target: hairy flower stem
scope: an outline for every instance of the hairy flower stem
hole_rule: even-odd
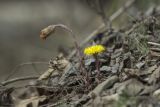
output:
[[[97,72],[97,77],[99,81],[100,73],[100,64],[97,54],[95,54],[94,57],[96,61],[96,66],[95,64]]]
[[[86,81],[86,86],[87,88],[90,84],[89,76],[89,72],[86,72],[86,77],[85,75]]]
[[[86,73],[87,72],[85,68],[84,60],[82,59],[84,59],[82,53],[81,54],[81,49],[79,45],[75,35],[71,29],[68,29],[68,31],[72,34],[71,37],[73,38],[74,44],[78,54],[80,64],[81,72],[82,70],[82,75]],[[69,55],[69,60],[71,58]]]

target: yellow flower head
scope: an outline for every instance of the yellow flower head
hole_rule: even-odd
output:
[[[88,55],[92,55],[100,53],[104,51],[105,51],[105,47],[102,45],[94,45],[89,47],[88,47],[84,49],[84,54]]]

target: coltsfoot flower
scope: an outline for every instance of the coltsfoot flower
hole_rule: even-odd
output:
[[[105,47],[102,45],[95,45],[88,47],[84,49],[84,54],[89,55],[94,55],[102,52],[105,51]]]

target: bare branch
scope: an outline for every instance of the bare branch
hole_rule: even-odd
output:
[[[127,9],[136,1],[134,0],[128,0],[128,2],[126,2],[126,4],[120,8],[109,18],[110,22],[114,21],[117,17],[118,19],[118,15],[119,16]],[[99,31],[105,27],[105,24],[103,23],[95,30],[85,39],[84,40],[80,45],[80,47],[83,47],[87,42],[88,44],[88,40],[89,42],[95,35],[99,33]],[[73,50],[69,57],[69,59],[73,57],[76,52],[76,50]]]
[[[28,77],[23,77],[11,79],[0,83],[0,84],[4,86],[15,82],[28,80],[35,79],[39,78],[37,77],[39,76],[26,76]]]
[[[25,62],[27,63],[23,63],[16,66],[10,73],[6,78],[5,80],[7,80],[18,71],[19,68],[24,66],[27,65],[40,64],[48,64],[48,62]]]

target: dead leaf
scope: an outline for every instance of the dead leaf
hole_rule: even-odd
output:
[[[90,92],[88,96],[91,96],[93,92],[96,96],[99,96],[102,92],[102,90],[103,92],[105,88],[106,89],[110,87],[116,83],[114,82],[117,82],[118,81],[118,77],[117,76],[113,76],[109,78],[108,79],[97,86],[94,90]]]
[[[42,80],[47,79],[51,76],[53,72],[58,71],[62,71],[66,68],[69,63],[69,62],[66,58],[62,57],[64,56],[60,54],[59,56],[58,56],[54,59],[50,61],[50,68],[41,75],[38,79],[38,80]]]
[[[74,66],[70,63],[69,63],[64,70],[64,71],[60,79],[59,80],[59,84],[62,85],[66,84],[68,81],[68,77],[72,74],[76,74],[77,72],[77,70],[75,66]]]
[[[145,65],[145,61],[141,61],[143,62],[138,62],[136,65],[137,68],[140,69]]]
[[[143,91],[142,92],[141,91],[139,95],[147,95],[151,93],[152,91],[153,93],[153,89],[154,91],[156,87],[150,86],[145,86]]]
[[[139,72],[139,76],[142,76],[152,74],[152,73],[157,67],[157,65],[154,65],[150,67],[146,70],[141,71]]]
[[[151,75],[148,81],[150,83],[148,84],[155,83],[160,79],[160,65]]]
[[[127,94],[127,95],[131,96],[135,96],[139,94],[144,88],[143,84],[135,79],[131,79],[130,83],[128,83],[128,84],[124,90]]]
[[[101,97],[99,96],[94,99],[93,99],[89,102],[86,104],[82,106],[86,107],[113,107],[113,106],[116,102],[117,101],[119,100],[119,95],[117,94],[111,94],[113,95],[109,95]]]
[[[51,58],[50,63],[50,67],[51,67],[60,71],[63,71],[70,62],[61,54],[59,54],[56,58],[52,60]]]
[[[112,67],[111,69],[112,73],[115,73],[113,74],[117,73],[120,65],[121,64],[117,63],[113,66]]]
[[[158,98],[159,101],[160,99],[160,89],[156,90],[153,94],[154,97]]]
[[[108,66],[102,66],[100,69],[100,71],[104,71],[108,72],[112,70],[112,68]]]
[[[137,69],[133,69],[125,68],[124,70],[125,74],[133,76],[134,75],[138,75],[139,72],[141,72]]]
[[[158,52],[150,51],[151,56],[158,57],[160,57],[160,53]]]
[[[11,94],[14,90],[14,88],[10,87],[12,88],[1,87],[0,85],[0,106],[2,103],[2,105],[6,104],[4,105],[11,104],[13,100],[11,96]]]
[[[50,68],[42,74],[38,79],[38,80],[42,80],[46,79],[50,76],[52,75],[52,74],[55,70],[56,69]]]
[[[47,97],[45,96],[35,96],[33,97],[32,97],[28,99],[21,100],[17,102],[16,102],[15,106],[18,107],[28,107],[29,103],[30,105],[31,103],[32,107],[38,107],[39,106],[39,102],[44,102],[42,101],[46,100]]]

